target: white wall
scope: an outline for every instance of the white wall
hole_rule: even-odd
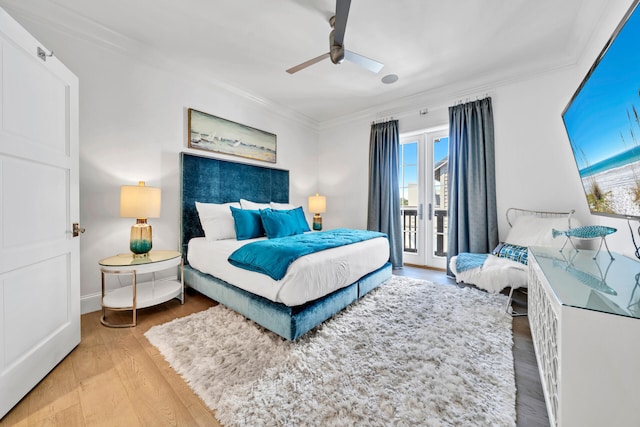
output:
[[[576,65],[538,75],[471,88],[465,83],[411,98],[405,106],[397,105],[371,110],[370,114],[350,121],[329,124],[321,130],[318,149],[319,191],[327,196],[327,212],[324,216],[327,226],[341,226],[366,227],[368,174],[368,155],[370,124],[375,118],[392,116],[398,119],[401,132],[410,132],[448,123],[448,107],[460,101],[491,96],[494,115],[496,158],[497,201],[500,236],[503,240],[508,230],[505,214],[509,206],[538,210],[576,210],[576,216],[582,224],[602,224],[617,227],[620,231],[607,239],[612,250],[633,256],[633,247],[625,221],[591,216],[586,201],[561,117],[562,111],[631,3],[627,0],[610,1],[606,16],[602,17],[599,28],[595,30],[587,48]],[[419,115],[419,109],[428,108],[428,115]]]
[[[306,205],[306,196],[315,193],[317,185],[317,131],[307,124],[275,113],[275,108],[263,105],[214,86],[190,81],[186,76],[152,66],[129,55],[95,42],[59,32],[54,29],[22,19],[22,24],[59,57],[80,79],[80,219],[87,232],[81,237],[81,292],[83,300],[83,312],[99,309],[100,278],[98,260],[115,254],[128,252],[129,230],[135,219],[119,218],[119,187],[145,180],[147,185],[160,187],[162,191],[162,210],[160,219],[148,219],[153,228],[153,247],[157,249],[179,249],[180,199],[179,152],[186,151],[204,155],[208,152],[187,149],[187,108],[193,108],[277,134],[277,168],[290,169],[290,199],[292,203]],[[235,157],[217,155],[221,158],[264,165],[272,164]]]
[[[368,183],[368,161],[369,152],[368,141],[370,129],[366,120],[330,129],[322,132],[318,147],[318,191],[326,197],[327,211],[323,215],[323,227],[328,228],[344,227],[357,228],[366,228],[367,219]]]
[[[573,208],[583,223],[587,220],[588,210],[569,143],[562,123],[561,114],[575,87],[567,69],[543,75],[533,79],[497,88],[493,98],[496,151],[496,187],[501,239],[505,237],[508,227],[505,217],[506,210],[511,207],[548,211],[567,211]]]

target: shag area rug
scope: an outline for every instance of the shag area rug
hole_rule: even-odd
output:
[[[515,426],[515,384],[512,351],[511,318],[504,313],[505,295],[393,276],[376,290],[294,342],[287,341],[221,305],[151,328],[145,335],[161,352],[169,363],[215,413],[219,421],[227,426]]]

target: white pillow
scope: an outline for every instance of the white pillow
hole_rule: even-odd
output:
[[[195,202],[201,224],[204,231],[206,240],[213,241],[227,239],[235,239],[236,237],[234,220],[231,211],[230,206],[240,208],[240,204],[236,202],[220,204],[203,203]]]
[[[286,203],[282,203],[270,202],[270,205],[271,209],[276,210],[291,210],[297,208],[297,206],[290,204]]]
[[[522,216],[516,219],[505,240],[506,243],[527,247],[532,246],[562,247],[565,241],[562,237],[553,238],[551,229],[566,230],[569,228],[568,216],[563,217],[543,218],[532,216]],[[571,218],[572,229],[578,226],[577,219]]]
[[[240,199],[240,205],[242,209],[249,210],[254,210],[265,209],[270,207],[270,203],[258,203],[254,202],[244,199]]]

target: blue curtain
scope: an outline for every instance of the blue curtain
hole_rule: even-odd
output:
[[[448,238],[448,258],[463,252],[486,253],[494,249],[498,242],[497,210],[496,205],[494,131],[491,98],[488,98],[454,106],[449,108],[449,154],[448,175],[449,179]],[[447,262],[448,275],[450,273]]]
[[[400,205],[400,199],[398,178],[399,166],[399,143],[398,120],[393,120],[383,123],[372,124],[370,136],[370,154],[369,158],[370,168],[368,205],[368,216],[367,229],[382,232],[388,234],[390,246],[390,258],[393,268],[401,268],[403,263],[402,228]]]

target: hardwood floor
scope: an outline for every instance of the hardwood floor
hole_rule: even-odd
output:
[[[104,327],[99,323],[100,312],[90,313],[82,316],[82,339],[80,345],[8,413],[0,422],[0,426],[158,426],[173,425],[196,426],[220,426],[213,414],[192,391],[182,378],[171,369],[162,356],[143,336],[151,326],[209,308],[217,303],[191,290],[184,305],[174,300],[155,307],[138,311],[138,327],[118,329]],[[517,393],[517,426],[549,426],[526,316],[520,317],[513,320],[514,353]],[[394,274],[408,276],[431,281],[439,284],[456,285],[443,272],[411,267],[394,270]],[[521,294],[516,302],[527,304]]]
[[[99,323],[100,312],[90,313],[82,316],[82,339],[78,347],[66,358],[0,421],[1,426],[155,426],[179,425],[188,426],[220,426],[213,413],[191,390],[181,377],[172,370],[161,355],[144,337],[144,333],[152,326],[205,309],[216,303],[196,292],[188,292],[186,302],[183,306],[176,299],[138,312],[138,325],[134,328],[106,328]]]

